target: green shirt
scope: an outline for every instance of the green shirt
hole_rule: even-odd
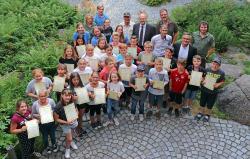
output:
[[[197,48],[197,52],[201,57],[205,58],[207,54],[209,49],[215,47],[215,41],[213,35],[209,33],[208,32],[204,38],[203,38],[200,36],[200,32],[198,31],[193,33],[193,47]]]

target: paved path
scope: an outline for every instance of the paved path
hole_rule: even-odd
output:
[[[237,159],[250,159],[250,131],[249,127],[241,125],[235,122],[212,118],[210,123],[197,122],[193,120],[193,117],[185,116],[181,118],[169,117],[165,113],[159,121],[154,118],[142,121],[141,123],[138,119],[132,122],[130,118],[128,110],[123,110],[119,116],[120,125],[107,127],[97,130],[87,129],[88,133],[83,139],[76,139],[79,149],[72,152],[71,156],[75,159],[85,158],[96,159],[165,159],[170,158],[205,159]],[[57,159],[64,158],[64,137],[59,127],[57,132],[59,141],[60,151],[49,156],[44,153],[44,158],[51,159]]]

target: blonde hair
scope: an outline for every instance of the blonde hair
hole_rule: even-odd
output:
[[[33,70],[32,71],[32,76],[34,77],[37,73],[41,73],[42,75],[43,76],[44,76],[44,72],[41,70],[43,69],[37,68]]]
[[[82,58],[78,60],[77,65],[78,65],[82,62],[88,63],[87,62],[84,58]]]
[[[78,22],[76,26],[76,30],[80,25],[84,26],[82,22]]]
[[[155,64],[157,62],[161,62],[159,63],[163,64],[163,62],[162,58],[156,58],[155,60]]]
[[[128,45],[127,47],[127,44],[123,43],[122,42],[119,46],[120,49],[125,49],[123,48],[127,49]]]
[[[115,62],[115,61],[114,57],[109,57],[105,59],[105,64],[107,65],[111,62]]]
[[[146,41],[144,44],[144,48],[146,46],[150,46],[152,49],[153,46],[151,42],[150,41]]]
[[[89,48],[94,49],[94,46],[91,44],[87,44],[86,46],[86,50],[91,49]]]

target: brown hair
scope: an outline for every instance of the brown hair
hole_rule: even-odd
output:
[[[198,29],[200,32],[200,26],[202,25],[206,25],[207,27],[207,33],[209,30],[209,25],[207,21],[201,21],[199,24],[199,28]]]
[[[64,64],[60,63],[57,65],[57,69],[60,69],[58,68],[65,70],[67,74],[67,66]]]
[[[76,30],[80,25],[84,26],[82,22],[78,22],[76,26]]]
[[[109,76],[109,80],[111,83],[111,76],[112,74],[116,74],[118,77],[118,81],[121,81],[121,77],[117,71],[113,72],[111,72]]]
[[[201,61],[201,56],[200,55],[196,55],[192,57],[194,58],[192,59],[196,59]]]
[[[64,51],[63,58],[66,59],[66,51],[67,49],[71,49],[72,51],[72,58],[73,60],[77,60],[78,57],[74,49],[71,45],[67,45],[64,49]]]
[[[28,108],[28,105],[26,101],[22,99],[21,99],[17,101],[16,104],[16,111],[19,111],[20,107],[22,103],[25,103]]]
[[[186,65],[186,60],[182,58],[181,58],[177,60],[177,64],[180,64],[185,67]]]
[[[113,57],[109,57],[105,59],[105,64],[108,65],[108,63],[113,62],[115,62],[115,59]]]
[[[69,103],[68,104],[73,102],[73,99],[72,94],[73,96],[72,90],[68,88],[64,88],[61,93],[61,96],[60,101],[63,106],[65,106],[67,103],[66,104],[62,97],[62,95],[71,95],[71,98]]]
[[[124,43],[125,41],[124,33],[122,32],[121,36],[120,34],[119,37],[119,41],[120,43]],[[117,33],[117,29],[120,27],[121,27],[123,31],[123,26],[121,25],[117,25],[115,30]]]

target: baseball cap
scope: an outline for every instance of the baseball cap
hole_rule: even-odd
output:
[[[122,15],[125,17],[130,17],[132,15],[128,12],[126,12]]]
[[[215,62],[219,64],[220,66],[221,64],[221,59],[219,57],[215,57],[213,60],[213,62]]]
[[[141,72],[145,70],[144,65],[138,65],[137,67],[137,71],[141,71]]]

